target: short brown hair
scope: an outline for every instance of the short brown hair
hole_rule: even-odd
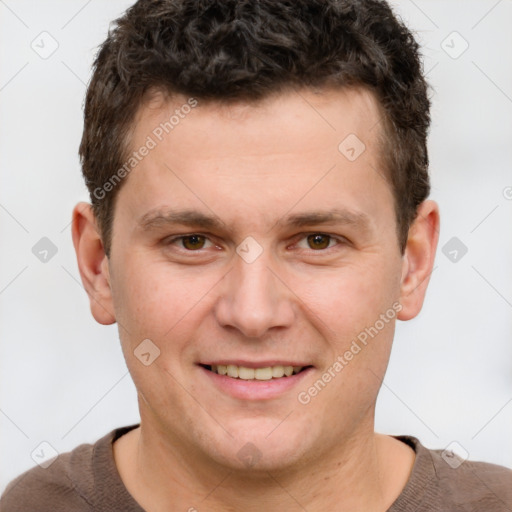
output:
[[[103,187],[122,166],[128,154],[128,134],[146,93],[155,88],[204,100],[226,102],[237,100],[254,101],[293,87],[318,87],[332,85],[343,87],[366,87],[375,94],[383,113],[381,127],[383,169],[391,183],[394,194],[399,246],[404,251],[410,225],[416,216],[418,205],[428,196],[430,189],[426,140],[430,122],[428,88],[422,72],[418,45],[412,34],[394,14],[386,2],[378,0],[139,0],[114,22],[96,57],[85,103],[83,135],[79,151],[84,176],[107,256],[110,254],[115,198],[122,186]]]

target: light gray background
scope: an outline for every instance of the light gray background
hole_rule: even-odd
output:
[[[135,390],[124,363],[115,326],[104,327],[94,323],[78,273],[69,226],[73,204],[87,198],[77,156],[82,127],[82,103],[96,46],[104,39],[109,23],[132,2],[91,0],[55,1],[0,0],[0,334],[1,393],[0,416],[1,444],[0,489],[21,472],[35,465],[30,453],[51,452],[45,441],[61,453],[85,442],[93,442],[113,428],[139,422]],[[484,460],[512,467],[512,228],[512,58],[512,1],[403,1],[393,3],[404,19],[416,31],[425,55],[425,68],[434,90],[430,147],[433,198],[440,204],[442,224],[437,259],[423,311],[417,319],[398,323],[391,362],[377,403],[377,431],[415,435],[429,448],[444,448],[456,440],[456,450],[468,452],[471,459]],[[35,257],[31,248],[44,236],[57,245],[58,253],[45,264]],[[441,250],[455,236],[469,249],[455,264]],[[41,52],[51,50],[52,40],[42,32],[47,31],[60,45],[54,53],[44,60],[31,47],[33,40]],[[465,47],[464,39],[470,46],[459,58],[453,58]]]

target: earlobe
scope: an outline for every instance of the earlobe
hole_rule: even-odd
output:
[[[417,316],[421,309],[423,304],[428,284],[433,267],[439,235],[440,220],[438,204],[431,200],[426,200],[419,205],[416,218],[409,230],[409,235],[403,258],[402,275],[400,293],[400,301],[402,309],[397,317],[401,320],[408,320]]]
[[[115,318],[108,266],[108,262],[91,205],[84,202],[77,204],[73,210],[72,219],[72,236],[78,263],[81,279],[90,301],[91,312],[98,323],[105,325],[109,325],[115,322]]]

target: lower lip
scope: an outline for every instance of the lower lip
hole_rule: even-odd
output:
[[[292,376],[262,381],[258,380],[245,380],[237,378],[232,378],[225,375],[220,375],[200,366],[200,370],[208,377],[219,390],[235,398],[243,400],[260,400],[271,399],[283,394],[299,384],[306,375],[313,371],[312,367],[306,369],[297,374],[293,374]]]

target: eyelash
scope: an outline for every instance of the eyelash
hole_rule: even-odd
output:
[[[293,245],[297,245],[301,240],[307,240],[307,237],[314,235],[319,235],[329,237],[329,244],[333,241],[338,242],[334,245],[323,249],[300,249],[314,254],[314,253],[318,254],[325,253],[339,245],[348,245],[350,242],[345,237],[332,235],[328,233],[320,232],[310,232],[306,233],[302,233],[301,235]],[[165,245],[168,246],[172,245],[176,242],[192,236],[199,236],[203,237],[215,247],[216,246],[210,239],[208,235],[196,232],[177,236],[170,239],[165,240]],[[188,254],[199,253],[207,248],[203,248],[195,250],[190,250],[183,247],[178,248]]]

